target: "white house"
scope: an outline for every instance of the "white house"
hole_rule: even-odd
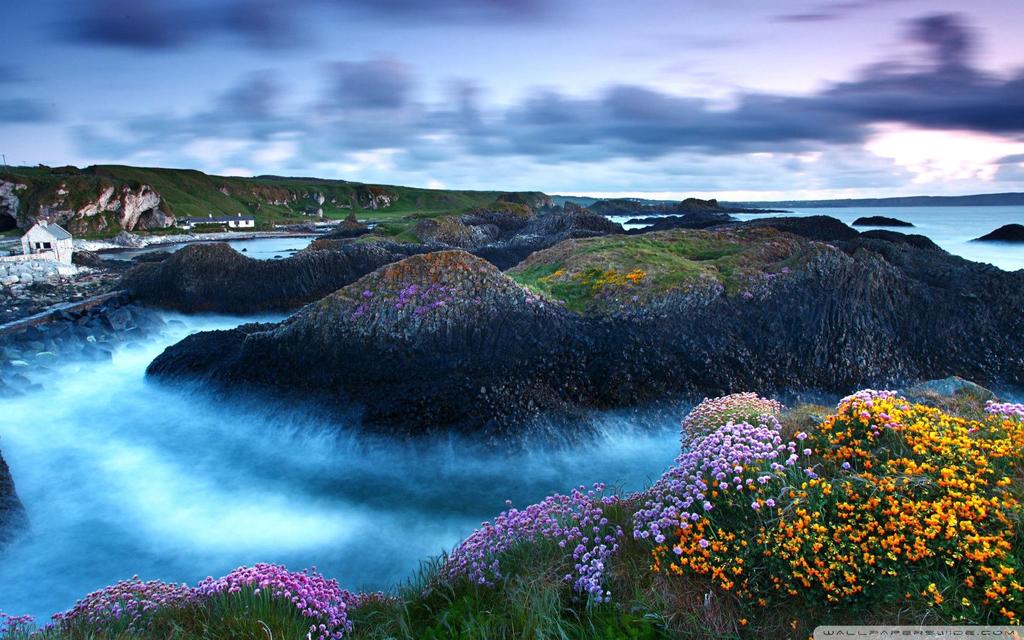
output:
[[[48,259],[67,264],[72,264],[73,246],[72,235],[57,224],[49,223],[44,220],[40,220],[27,231],[21,239],[23,254],[27,256],[34,256],[40,259]]]
[[[243,216],[240,212],[234,217],[213,217],[212,214],[205,218],[182,218],[178,219],[178,226],[185,229],[192,229],[198,226],[211,225],[225,226],[230,229],[251,229],[255,227],[255,218],[251,216]]]

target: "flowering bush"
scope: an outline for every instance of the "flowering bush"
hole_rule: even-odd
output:
[[[91,593],[79,600],[69,611],[53,615],[53,624],[63,629],[69,629],[77,625],[109,627],[113,625],[134,631],[143,630],[153,615],[160,609],[183,606],[193,601],[194,593],[188,586],[155,581],[142,582],[136,575],[129,580],[125,580]]]
[[[323,640],[340,638],[353,627],[347,616],[348,603],[356,603],[357,597],[341,589],[336,581],[324,578],[316,570],[297,572],[288,571],[283,565],[258,564],[251,567],[241,567],[218,579],[208,578],[197,585],[195,589],[197,596],[206,599],[222,594],[236,594],[245,591],[257,596],[265,594],[272,599],[289,601],[302,616],[310,619],[309,636]]]
[[[989,414],[1009,417],[1024,418],[1024,403],[997,403],[990,400],[986,405],[986,410]]]
[[[1024,589],[1020,581],[1021,507],[1013,478],[1020,475],[1024,422],[996,417],[983,422],[969,422],[921,405],[911,405],[893,393],[867,390],[844,399],[833,414],[807,439],[805,453],[817,455],[816,469],[800,474],[778,466],[766,484],[771,500],[734,490],[728,478],[707,479],[708,465],[673,471],[684,480],[683,489],[694,495],[691,484],[709,496],[698,518],[679,518],[665,535],[672,510],[645,514],[668,542],[655,549],[653,569],[667,574],[708,576],[719,588],[733,591],[741,605],[751,608],[794,599],[805,609],[876,615],[909,605],[937,612],[943,619],[967,623],[1018,622],[1024,613]],[[754,467],[769,450],[767,433],[743,440],[741,446],[754,451]],[[751,455],[740,455],[737,469],[750,474]],[[721,449],[725,434],[716,431],[709,438]],[[700,442],[694,451],[709,447]]]
[[[611,595],[602,585],[607,561],[618,549],[623,532],[619,526],[610,524],[604,510],[618,499],[603,495],[605,485],[595,484],[591,490],[581,487],[573,490],[570,495],[556,494],[522,510],[510,508],[495,518],[493,523],[486,522],[452,552],[444,568],[444,574],[449,578],[466,577],[479,584],[492,585],[501,577],[501,554],[522,543],[540,540],[557,541],[559,548],[572,549],[574,573],[565,575],[565,580],[572,583],[576,592],[591,596],[598,602],[607,601]]]
[[[761,416],[773,416],[777,418],[781,413],[783,408],[779,402],[761,397],[755,393],[738,393],[710,399],[706,398],[687,415],[682,424],[682,438],[684,445],[708,434],[728,422],[749,422],[756,423]]]

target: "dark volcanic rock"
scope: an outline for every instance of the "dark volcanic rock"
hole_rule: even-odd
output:
[[[905,234],[887,230],[878,229],[861,232],[860,238],[865,239],[872,239],[905,244],[921,249],[941,251],[943,250],[928,237],[918,234]]]
[[[160,263],[139,265],[123,278],[122,285],[137,301],[161,307],[189,312],[208,311],[231,313],[251,313],[275,310],[288,310],[320,298],[388,263],[402,259],[418,250],[393,243],[348,243],[338,244],[330,251],[304,251],[284,259],[270,261],[253,259],[235,251],[225,243],[202,244],[185,247]]]
[[[24,508],[16,492],[13,480],[8,467],[1,453],[0,456],[0,546],[10,542],[20,529],[24,527],[27,521]]]
[[[1018,224],[1008,224],[974,240],[977,241],[994,241],[1019,243],[1024,242],[1024,225]]]
[[[856,226],[897,227],[915,227],[912,223],[893,218],[882,216],[868,216],[857,218],[852,224]]]
[[[626,224],[645,224],[650,226],[640,229],[633,229],[628,232],[633,235],[655,231],[662,231],[680,228],[685,229],[701,229],[737,222],[737,219],[727,213],[719,211],[702,211],[688,213],[682,216],[667,216],[629,219]]]
[[[769,227],[814,240],[825,241],[849,240],[857,237],[860,233],[833,217],[821,215],[798,217],[769,217],[762,219],[745,222],[743,225],[750,228],[760,228]]]
[[[521,423],[542,410],[568,406],[581,372],[574,370],[585,340],[578,317],[533,296],[487,262],[458,250],[416,256],[386,267],[304,309],[279,325],[247,325],[231,331],[199,333],[167,349],[147,370],[150,375],[163,378],[198,378],[220,382],[257,383],[356,400],[365,406],[367,423],[394,425],[417,432],[454,428],[478,430]]]
[[[369,233],[370,229],[367,224],[359,221],[353,211],[333,230],[329,233],[324,235],[323,238],[334,239],[356,238]]]
[[[843,393],[868,385],[888,385],[955,374],[983,383],[1024,384],[1024,273],[1010,273],[935,251],[882,240],[815,242],[770,230],[737,227],[724,231],[674,231],[626,237],[610,245],[619,256],[635,241],[650,251],[694,251],[694,278],[666,287],[659,278],[620,286],[636,287],[644,302],[596,315],[580,315],[532,295],[494,267],[463,252],[443,252],[415,257],[383,268],[279,323],[190,336],[151,363],[149,374],[162,379],[201,379],[213,388],[248,388],[253,384],[306,399],[312,392],[341,404],[353,402],[365,408],[365,425],[410,433],[450,428],[477,433],[516,433],[543,412],[570,415],[583,409],[631,406],[687,394],[710,395],[753,389],[761,392],[814,390]],[[741,291],[708,277],[706,262],[715,258],[743,277]],[[555,253],[551,264],[565,262],[561,245],[530,257],[530,265],[543,265],[546,252]],[[582,251],[592,251],[598,239],[572,241]],[[744,254],[728,249],[734,242],[750,243]],[[716,236],[726,243],[715,249]],[[701,234],[699,243],[686,234]]]
[[[544,212],[532,217],[510,237],[474,249],[472,253],[487,260],[502,270],[511,268],[536,251],[552,247],[563,240],[585,238],[624,233],[622,226],[609,220],[605,217],[580,207],[569,207]]]

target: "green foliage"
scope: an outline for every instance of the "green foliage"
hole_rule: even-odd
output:
[[[343,219],[355,211],[361,219],[373,222],[394,221],[410,216],[432,217],[492,205],[501,197],[511,195],[492,191],[454,191],[383,185],[369,185],[341,180],[263,176],[252,178],[212,176],[195,170],[135,167],[116,165],[100,165],[84,168],[78,173],[46,167],[10,167],[0,174],[0,179],[27,185],[27,189],[18,192],[20,217],[38,210],[39,204],[50,204],[59,199],[57,192],[62,186],[68,192],[63,198],[62,208],[77,210],[97,197],[105,188],[126,186],[135,190],[146,184],[161,195],[163,210],[178,217],[231,216],[241,213],[255,216],[258,227],[266,228],[275,223],[309,221],[320,207],[326,219]],[[373,195],[388,194],[392,202],[388,207],[375,209],[370,205]],[[524,206],[506,201],[500,205],[513,209]],[[522,194],[524,199],[535,198],[543,194]],[[324,197],[323,205],[318,202],[318,194]]]
[[[691,230],[674,230],[635,236],[614,235],[565,242],[530,256],[525,262],[508,272],[518,282],[546,296],[563,301],[569,309],[599,313],[608,304],[619,304],[636,296],[640,299],[674,290],[684,290],[697,286],[715,284],[722,286],[728,295],[745,291],[766,276],[773,276],[798,263],[803,244],[768,229],[728,233]]]

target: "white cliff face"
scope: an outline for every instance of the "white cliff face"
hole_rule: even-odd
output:
[[[384,192],[379,193],[371,193],[365,206],[366,209],[376,210],[385,208],[389,206],[398,199],[397,194],[392,194]]]
[[[0,181],[0,214],[7,215],[17,220],[20,201],[17,193],[27,188],[25,184],[4,181]]]
[[[124,230],[165,228],[174,224],[175,218],[159,209],[162,202],[161,196],[148,185],[143,185],[136,191],[125,185],[119,189],[113,186],[105,187],[94,200],[87,203],[75,211],[66,202],[67,191],[63,186],[55,192],[56,197],[53,202],[41,204],[34,217],[38,219],[44,219],[71,227],[72,233],[77,228],[104,229],[107,225],[106,221],[92,222],[88,220],[106,211],[115,214],[118,223]]]
[[[120,207],[120,202],[115,200],[113,204],[111,202],[115,192],[115,188],[111,186],[102,191],[97,200],[82,207],[78,211],[78,216],[93,216],[100,212],[110,210],[117,210],[112,207]]]
[[[127,186],[123,187],[121,200],[122,204],[119,219],[122,228],[126,230],[132,230],[138,227],[143,228],[163,228],[172,225],[175,218],[159,210],[161,199],[160,195],[147,185],[142,185],[137,193],[131,190]]]

